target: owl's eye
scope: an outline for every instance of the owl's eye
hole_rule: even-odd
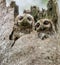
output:
[[[37,23],[36,27],[39,27],[40,25],[41,24]]]
[[[22,20],[23,18],[23,16],[21,16],[20,15],[19,20]]]
[[[50,22],[46,20],[45,22],[44,20],[44,25],[48,25],[49,23]]]
[[[31,21],[31,17],[27,17],[28,20]]]

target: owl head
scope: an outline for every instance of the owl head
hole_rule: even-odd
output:
[[[27,30],[31,31],[33,29],[34,25],[34,19],[32,15],[28,14],[24,13],[26,14],[20,15],[18,15],[16,19],[16,23],[20,28],[22,30]]]
[[[54,33],[55,32],[55,28],[53,23],[51,19],[42,19],[38,20],[35,24],[35,29],[38,33],[39,35],[44,37],[46,34],[48,36]]]

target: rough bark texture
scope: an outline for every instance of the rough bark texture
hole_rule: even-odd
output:
[[[15,2],[16,1],[12,1],[10,5],[11,8],[14,8],[14,18],[16,18],[16,17],[19,13],[19,9]]]
[[[18,39],[15,43],[13,47],[11,47],[12,43],[11,42],[13,41],[9,40],[9,37],[12,31],[14,24],[14,13],[13,15],[14,11],[13,8],[8,8],[5,6],[5,2],[1,2],[4,0],[0,0],[0,65],[60,65],[60,35],[59,37],[60,34],[58,33],[54,34],[56,35],[52,37],[43,41],[41,40],[37,37],[37,33],[34,31],[30,34],[25,35]],[[60,25],[59,27],[58,31],[60,29]],[[60,21],[59,19],[58,21]]]
[[[5,54],[8,50],[8,49],[10,46],[11,45],[9,39],[9,35],[10,35],[13,28],[14,21],[14,17],[13,14],[14,10],[11,8],[7,8],[4,0],[0,0],[0,64],[3,59]]]

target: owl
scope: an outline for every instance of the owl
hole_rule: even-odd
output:
[[[41,19],[36,22],[35,25],[35,29],[38,33],[38,37],[39,37],[43,40],[47,38],[48,38],[55,33],[55,28],[53,23],[52,20],[48,19],[44,18],[46,19]]]
[[[32,15],[28,14],[24,13],[26,14],[20,15],[18,15],[15,20],[15,23],[13,29],[12,34],[10,38],[15,41],[22,36],[26,34],[30,34],[33,30],[34,26],[34,19]]]

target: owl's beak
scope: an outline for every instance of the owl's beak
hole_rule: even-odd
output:
[[[25,19],[22,21],[26,23],[28,21]]]
[[[40,27],[41,32],[42,31],[46,30],[45,29],[45,28],[42,24]]]
[[[38,32],[41,31],[45,31],[45,27],[44,26],[40,26],[37,28],[34,29],[38,31]]]

